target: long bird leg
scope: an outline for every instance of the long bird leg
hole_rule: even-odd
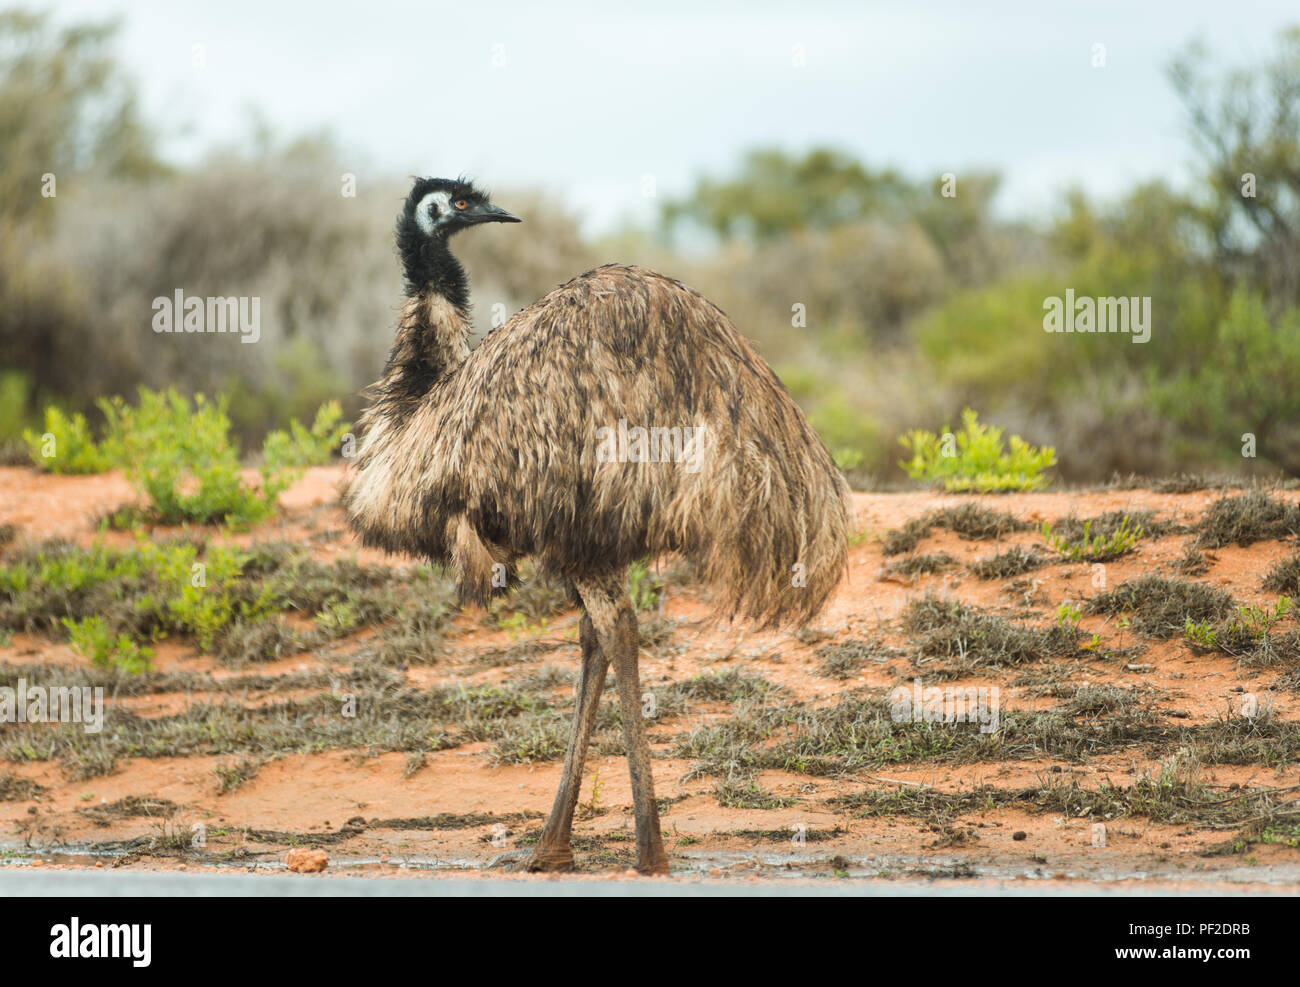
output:
[[[570,741],[566,753],[562,777],[551,813],[535,848],[525,867],[531,871],[572,869],[573,864],[571,845],[571,826],[580,790],[583,770],[591,733],[605,682],[609,661],[600,644],[590,616],[584,611],[580,625],[582,661]]]
[[[644,719],[641,712],[642,699],[638,671],[639,637],[635,612],[625,594],[623,601],[625,609],[620,625],[619,649],[613,659],[617,681],[634,801],[637,836],[637,871],[648,874],[668,874],[669,866],[662,839],[657,804],[654,795],[650,753]]]
[[[645,725],[641,710],[642,702],[638,670],[639,640],[635,611],[624,588],[625,578],[621,573],[618,578],[599,584],[576,584],[592,618],[602,649],[610,658],[615,670],[633,793],[637,838],[637,871],[649,874],[666,874],[670,870],[663,844],[653,786],[650,754]]]

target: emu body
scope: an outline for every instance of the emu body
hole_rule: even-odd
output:
[[[462,596],[483,602],[513,577],[514,564],[525,554],[570,586],[581,606],[582,665],[573,729],[554,809],[529,864],[541,870],[570,866],[569,833],[590,733],[609,665],[614,666],[623,718],[634,793],[640,871],[666,872],[640,707],[637,620],[624,586],[627,566],[640,559],[676,551],[693,561],[724,614],[739,613],[764,625],[806,621],[822,607],[846,569],[847,490],[827,451],[773,373],[719,309],[686,286],[647,269],[607,265],[572,279],[517,315],[470,352],[467,284],[445,241],[459,227],[447,208],[492,210],[488,216],[507,217],[468,184],[425,180],[416,183],[398,225],[398,241],[407,273],[407,297],[387,367],[361,420],[363,436],[344,499],[349,521],[366,544],[419,555],[452,566]],[[690,436],[689,456],[643,456],[609,439],[617,429]]]

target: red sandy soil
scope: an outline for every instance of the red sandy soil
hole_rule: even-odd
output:
[[[235,759],[203,756],[126,760],[112,775],[74,783],[50,762],[0,766],[50,790],[37,801],[0,803],[0,866],[179,868],[222,866],[268,870],[284,866],[286,847],[246,839],[248,828],[309,835],[337,830],[349,821],[477,813],[516,817],[504,839],[492,824],[433,830],[367,828],[327,847],[331,870],[396,876],[469,869],[492,877],[501,869],[484,866],[525,831],[535,832],[555,793],[560,763],[494,766],[482,743],[430,754],[425,768],[406,778],[404,753],[368,757],[342,750],[273,759],[237,791],[218,795],[214,768]],[[1244,855],[1203,855],[1233,833],[1131,818],[1108,823],[1106,847],[1093,847],[1090,820],[998,808],[955,817],[958,841],[924,819],[861,819],[826,805],[831,796],[863,789],[920,784],[951,792],[987,784],[1009,787],[1073,778],[1082,786],[1125,785],[1154,764],[1135,755],[1071,763],[1051,761],[899,766],[838,779],[766,771],[759,782],[776,795],[800,798],[792,809],[748,810],[719,807],[710,777],[684,781],[691,762],[662,757],[653,763],[658,797],[679,799],[663,815],[665,838],[678,878],[809,877],[836,872],[879,877],[978,875],[972,879],[1102,881],[1163,888],[1300,887],[1300,850],[1280,845],[1257,845]],[[1027,574],[1025,588],[1009,592],[1010,580],[979,581],[964,565],[1017,544],[1043,544],[1036,530],[989,541],[968,541],[936,528],[919,550],[950,553],[961,564],[947,573],[903,581],[885,577],[880,535],[936,507],[975,500],[1033,523],[1118,510],[1151,510],[1161,519],[1192,525],[1224,490],[1165,495],[1139,489],[974,497],[919,493],[853,494],[856,532],[848,577],[815,623],[833,641],[856,638],[909,647],[895,619],[907,601],[932,588],[1006,615],[1046,622],[1060,601],[1080,602],[1095,593],[1088,564],[1054,564]],[[841,682],[818,673],[814,650],[788,631],[764,632],[704,621],[709,607],[695,592],[670,588],[663,613],[678,620],[679,655],[641,657],[646,687],[739,667],[785,687],[794,699],[833,701],[853,688],[890,689],[918,675],[907,660],[867,665],[860,677]],[[1227,656],[1194,654],[1184,641],[1154,642],[1135,660],[1079,662],[1068,681],[1152,688],[1161,707],[1187,724],[1210,722],[1240,708],[1242,693],[1265,694],[1278,671],[1244,669]],[[89,544],[99,517],[133,497],[120,474],[62,478],[12,466],[0,469],[0,524],[16,524],[20,541],[58,536]],[[589,875],[623,874],[633,857],[631,798],[624,760],[592,753],[581,799],[590,800],[592,779],[599,779],[601,812],[575,823],[579,867]],[[236,541],[293,539],[344,526],[336,501],[341,468],[316,468],[282,496],[282,513]],[[412,684],[498,682],[518,668],[484,668],[474,655],[511,639],[469,610],[456,619],[451,659],[406,673]],[[1197,578],[1226,589],[1241,603],[1273,604],[1260,578],[1293,548],[1273,541],[1211,551],[1209,572]],[[137,852],[98,858],[80,852],[89,844],[186,830],[201,822],[209,834],[207,858],[187,861]],[[158,646],[157,667],[229,675],[252,670],[264,676],[327,667],[313,652],[233,672],[184,642],[167,641]],[[1188,535],[1145,540],[1138,551],[1106,565],[1108,585],[1154,570],[1170,575]],[[82,810],[129,796],[163,798],[183,808],[176,816],[94,822]],[[1296,767],[1205,767],[1208,784],[1279,787],[1300,784]],[[0,662],[81,663],[67,645],[19,633],[0,653]],[[544,635],[565,645],[524,668],[575,662],[576,613],[553,618]],[[1001,686],[1003,707],[1048,709],[1058,702],[1011,686],[1015,672],[960,684]],[[1115,650],[1143,643],[1108,618],[1084,616],[1080,629]],[[404,566],[412,561],[359,550],[349,532],[312,549],[325,559],[352,554],[365,561]],[[143,717],[174,713],[204,696],[166,695],[122,700]],[[702,720],[694,713],[651,730],[653,747],[665,754],[673,737]],[[1278,717],[1297,717],[1297,695],[1284,691],[1271,694]],[[602,839],[605,854],[583,857],[582,839]],[[800,847],[782,835],[801,823],[811,837]],[[280,692],[247,702],[282,700]],[[725,704],[704,716],[727,715]]]

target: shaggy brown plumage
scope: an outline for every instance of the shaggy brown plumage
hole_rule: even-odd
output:
[[[365,430],[347,500],[350,517],[367,543],[451,562],[464,592],[482,601],[492,590],[493,565],[531,554],[544,568],[565,579],[620,571],[638,559],[676,551],[695,561],[704,580],[719,590],[719,606],[765,623],[807,619],[819,610],[845,570],[847,513],[842,477],[805,417],[761,358],[715,305],[680,283],[643,268],[606,266],[579,276],[521,312],[469,353],[466,324],[438,299],[412,298],[403,313],[392,363],[360,425]],[[620,431],[695,428],[696,446],[680,456],[673,436],[656,435],[681,462],[600,462],[598,430],[608,427],[617,443]],[[453,367],[423,395],[409,393],[407,363],[429,347],[441,349]]]
[[[506,583],[516,561],[526,554],[574,588],[583,605],[583,683],[561,793],[533,863],[560,866],[568,861],[568,829],[595,705],[608,662],[615,663],[622,701],[637,699],[636,630],[623,585],[626,567],[637,560],[675,551],[693,560],[726,614],[740,613],[764,625],[805,621],[820,609],[846,570],[847,487],[820,440],[768,366],[716,305],[675,280],[640,267],[604,266],[573,279],[517,315],[470,352],[464,274],[447,251],[445,225],[457,229],[449,208],[474,209],[476,192],[469,185],[426,180],[413,190],[398,232],[408,273],[408,295],[388,365],[359,424],[364,433],[344,500],[349,521],[366,543],[451,564],[463,595],[482,601]],[[637,804],[639,867],[666,869],[654,806],[643,724],[625,717]],[[507,216],[479,196],[485,222]]]

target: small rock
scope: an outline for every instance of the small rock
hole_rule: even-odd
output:
[[[328,858],[324,851],[311,849],[298,848],[290,851],[287,856],[288,869],[293,872],[304,873],[314,873],[323,871],[327,868]]]
[[[36,867],[40,867],[44,865],[44,861],[38,858],[32,861],[31,866]]]
[[[1024,831],[1015,831],[1012,837],[1014,841],[1023,841],[1027,839],[1027,833]]]

